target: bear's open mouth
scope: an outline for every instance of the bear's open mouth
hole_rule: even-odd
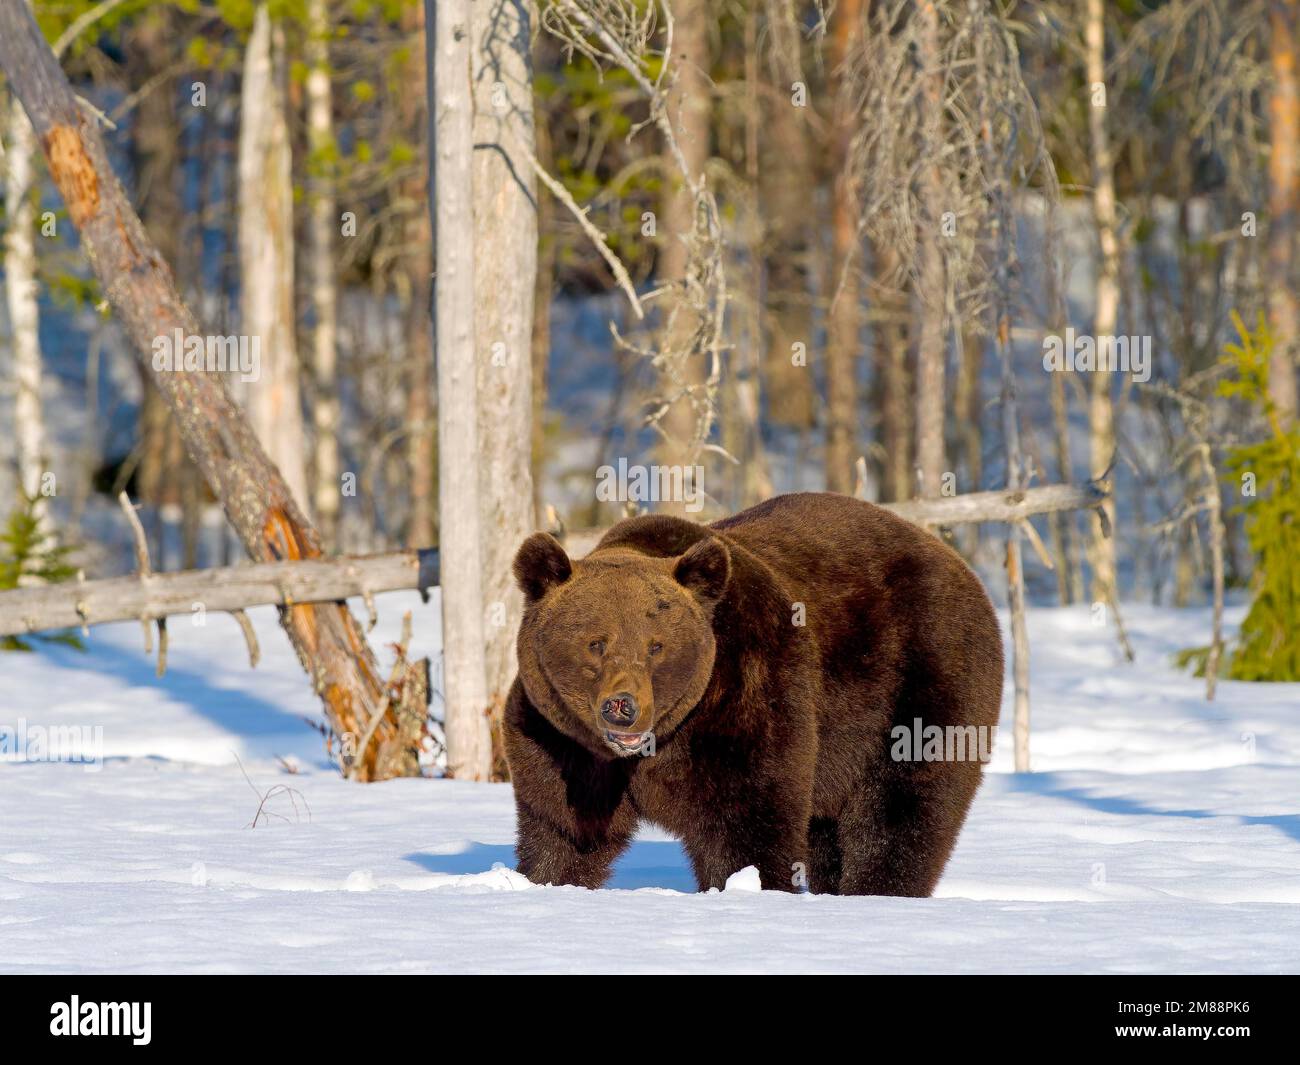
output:
[[[628,732],[612,730],[605,730],[605,741],[613,748],[621,753],[627,754],[636,752],[641,748],[645,741],[647,733],[641,732]]]

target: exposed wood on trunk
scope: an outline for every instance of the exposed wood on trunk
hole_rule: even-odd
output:
[[[103,140],[87,112],[80,106],[29,12],[19,4],[0,3],[0,66],[27,111],[89,261],[139,359],[151,366],[154,338],[172,336],[178,328],[186,337],[203,335],[198,323],[178,294],[170,270],[152,244],[114,174]],[[221,503],[250,556],[256,561],[311,559],[321,555],[319,536],[303,515],[284,480],[237,409],[219,377],[204,371],[182,372],[159,370],[154,378],[176,416],[186,448]],[[345,768],[349,768],[345,737],[359,738],[383,704],[382,680],[374,657],[357,622],[343,604],[297,604],[281,611],[281,621],[321,700],[331,729],[345,743]],[[393,720],[379,725],[377,742],[358,771],[361,779],[373,779],[381,757],[391,772],[418,773],[417,751],[393,746],[398,737],[396,712],[416,707],[388,708]]]
[[[438,407],[439,544],[445,564],[441,590],[448,774],[459,779],[487,780],[493,764],[486,674],[479,457],[479,432],[474,319],[473,104],[471,89],[472,8],[468,0],[425,0],[426,24],[432,28],[430,104],[433,225],[436,268],[435,307]]]

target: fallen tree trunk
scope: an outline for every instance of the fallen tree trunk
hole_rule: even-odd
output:
[[[0,68],[28,115],[96,277],[140,360],[173,412],[186,447],[254,561],[267,562],[320,558],[320,539],[215,372],[158,366],[153,356],[155,341],[175,337],[206,339],[177,290],[169,267],[153,244],[114,174],[104,143],[89,110],[79,102],[25,3],[0,0]],[[361,780],[419,773],[416,726],[422,729],[426,707],[417,705],[419,684],[406,685],[394,700],[360,626],[344,604],[296,604],[281,609],[281,621],[322,703],[330,729],[341,744],[343,770]],[[373,733],[374,742],[366,744],[358,765],[353,763],[360,738]]]
[[[1054,512],[1098,508],[1109,496],[1102,484],[1089,482],[1083,485],[1056,484],[1019,489],[1004,489],[947,497],[881,504],[883,508],[921,525],[950,525],[989,522],[1019,523],[1034,515]],[[579,557],[593,549],[608,529],[601,528],[568,531],[561,537],[571,555]]]
[[[954,496],[886,504],[884,508],[919,524],[940,525],[993,522],[1000,523],[1016,523],[1034,515],[1099,507],[1109,496],[1100,485],[1091,482],[1081,486],[1060,484],[1018,489],[1004,489]]]
[[[170,616],[191,615],[199,608],[206,612],[235,612],[262,604],[289,607],[302,604],[333,603],[356,597],[368,600],[374,595],[395,590],[425,590],[438,584],[438,551],[425,548],[367,556],[266,563],[201,570],[126,576],[108,579],[25,588],[0,594],[0,637],[134,620],[152,621]]]

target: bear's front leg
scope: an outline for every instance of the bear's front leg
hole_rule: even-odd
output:
[[[626,761],[602,760],[558,731],[531,705],[517,680],[507,704],[503,734],[516,798],[518,870],[534,882],[599,888],[607,880],[612,866],[634,835],[638,820],[627,793],[630,767]]]
[[[592,824],[581,840],[529,807],[523,802],[517,802],[518,830],[516,851],[519,859],[518,871],[535,883],[580,886],[593,889],[601,887],[608,879],[613,863],[628,845],[634,832],[635,822],[629,827],[621,826],[616,829],[612,821],[602,824]]]
[[[807,802],[778,793],[773,795],[747,798],[744,805],[730,807],[723,816],[701,817],[699,824],[685,835],[683,843],[692,864],[699,890],[722,889],[730,875],[750,865],[758,869],[762,889],[798,892],[807,882]]]

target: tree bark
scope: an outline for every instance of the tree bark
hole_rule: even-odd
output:
[[[940,68],[939,19],[935,0],[922,0],[917,11],[923,28],[919,58],[925,87],[920,97],[923,150],[926,160],[922,177],[921,196],[924,206],[918,242],[919,265],[918,269],[917,310],[919,317],[916,395],[916,458],[920,497],[938,498],[947,464],[945,452],[946,300],[946,272],[940,234],[943,188],[936,158],[942,143],[943,74]]]
[[[1106,117],[1104,0],[1087,0],[1085,34],[1087,87],[1090,95],[1088,118],[1092,158],[1093,210],[1101,252],[1096,288],[1096,308],[1093,333],[1096,344],[1115,334],[1118,322],[1120,262],[1113,160]],[[1098,476],[1110,465],[1116,446],[1111,376],[1104,370],[1093,371],[1089,384],[1090,462],[1093,476]],[[1117,594],[1114,538],[1103,536],[1102,518],[1094,515],[1090,545],[1093,601],[1107,603]],[[1104,506],[1112,530],[1116,521],[1113,501]],[[1102,92],[1100,103],[1092,94]]]
[[[474,299],[475,272],[473,170],[473,99],[471,86],[472,14],[470,0],[426,0],[426,23],[433,28],[432,47],[427,48],[430,69],[431,191],[436,268],[435,309],[438,405],[439,541],[443,561],[442,599],[445,724],[449,775],[458,779],[487,780],[493,767],[485,642],[479,458],[479,405],[476,369]]]
[[[403,184],[401,198],[420,207],[409,214],[403,226],[403,241],[409,251],[403,259],[405,298],[406,455],[409,474],[409,512],[405,542],[412,547],[428,546],[438,540],[438,509],[434,495],[437,479],[435,474],[434,375],[433,297],[434,289],[431,256],[434,220],[428,200],[433,162],[430,148],[425,160],[427,172]],[[404,29],[412,35],[413,45],[407,68],[411,89],[403,102],[402,127],[413,140],[419,140],[418,129],[422,121],[428,126],[426,95],[415,90],[427,70],[428,27],[425,10],[418,6],[409,9],[403,19]]]
[[[530,159],[534,150],[531,40],[537,12],[533,0],[490,0],[473,4],[473,44],[471,56],[474,100],[473,209],[475,247],[491,253],[474,255],[474,314],[479,420],[478,426],[482,546],[482,592],[487,609],[486,642],[486,682],[493,723],[493,776],[503,780],[508,774],[499,734],[507,695],[517,669],[515,643],[524,603],[512,574],[512,560],[521,542],[535,529],[530,455],[532,440],[532,328],[537,266],[538,223],[535,178]]]
[[[711,151],[711,87],[707,77],[709,66],[708,15],[704,0],[686,0],[675,5],[675,26],[671,62],[677,78],[665,104],[691,178],[701,176]],[[682,282],[690,262],[687,240],[694,229],[695,201],[683,177],[676,173],[665,147],[664,153],[667,170],[660,216],[661,242],[657,266],[658,282],[666,286]],[[660,462],[672,466],[685,466],[696,462],[691,443],[696,434],[696,414],[688,397],[677,399],[660,423],[666,437],[660,448]],[[687,384],[699,385],[706,379],[702,353],[692,352],[679,371]],[[674,326],[676,335],[667,342],[676,350],[693,333],[696,322],[691,312],[683,307]],[[661,500],[657,508],[664,513],[685,513],[682,500]],[[677,387],[666,374],[662,386],[666,395]]]
[[[18,97],[14,96],[7,106],[9,141],[5,154],[5,222],[3,267],[13,355],[14,417],[13,425],[20,491],[34,502],[34,513],[43,530],[49,532],[48,508],[42,490],[42,478],[49,467],[41,395],[42,363],[39,336],[35,191],[37,146],[35,133]]]
[[[338,294],[334,255],[335,233],[339,223],[334,188],[334,164],[335,146],[329,44],[331,30],[326,0],[309,0],[306,53],[309,70],[305,81],[309,153],[309,254],[311,299],[315,320],[312,342],[313,399],[312,408],[313,434],[312,502],[326,548],[336,546],[341,497],[338,433],[340,413],[337,374]]]
[[[176,112],[177,79],[168,72],[178,50],[172,11],[164,4],[143,14],[124,39],[129,84],[142,94],[132,120],[131,150],[135,204],[148,234],[182,286],[181,265],[184,226],[179,181],[184,142]],[[185,502],[185,488],[198,478],[187,460],[178,429],[147,368],[140,369],[142,396],[137,418],[139,463],[136,468],[137,498],[148,508],[142,516],[156,562],[165,569],[167,562],[163,532],[163,507]],[[186,535],[185,554],[192,555],[198,546]]]
[[[272,461],[282,471],[293,498],[308,501],[304,461],[305,438],[301,407],[295,330],[293,212],[291,157],[283,83],[285,77],[282,29],[272,23],[265,2],[258,7],[246,52],[242,89],[238,172],[239,188],[239,256],[241,268],[241,329],[251,339],[258,338],[261,354],[260,378],[248,384],[244,398],[252,425]]]
[[[912,497],[915,483],[913,468],[913,415],[915,410],[910,377],[910,348],[907,332],[908,307],[906,297],[897,290],[899,259],[896,252],[884,246],[876,246],[874,253],[876,319],[873,340],[879,402],[880,443],[883,452],[881,499],[888,501],[903,501]]]
[[[832,268],[829,283],[832,299],[829,314],[827,353],[826,490],[850,495],[853,490],[853,468],[858,456],[857,435],[857,362],[860,350],[860,244],[854,194],[849,177],[848,157],[853,130],[852,115],[848,113],[837,87],[834,120],[831,128],[833,169]],[[860,23],[862,0],[841,0],[834,12],[835,23],[832,38],[832,62],[837,86]]]
[[[151,574],[146,581],[135,575],[77,583],[67,582],[0,593],[0,637],[118,622],[194,615],[196,606],[209,613],[236,611],[262,605],[329,603],[352,597],[367,597],[394,590],[425,590],[437,585],[440,576],[436,550],[406,551],[379,555],[280,562]]]
[[[1296,0],[1270,0],[1270,55],[1273,79],[1269,108],[1272,148],[1269,163],[1269,213],[1267,250],[1270,273],[1268,308],[1274,343],[1269,370],[1269,393],[1283,427],[1291,427],[1297,415],[1296,357],[1300,341],[1300,309],[1295,292],[1297,281],[1296,261],[1297,215],[1300,210],[1300,71],[1296,70],[1300,55],[1300,2]]]
[[[24,105],[92,268],[142,362],[149,366],[156,337],[201,336],[198,323],[178,294],[169,268],[158,254],[114,175],[102,137],[82,108],[25,6],[0,3],[0,67]],[[254,561],[309,559],[322,555],[317,532],[304,517],[283,478],[232,401],[221,378],[204,370],[180,372],[158,369],[154,378],[176,417],[186,446]],[[392,748],[399,738],[398,711],[423,714],[425,708],[389,703],[375,659],[358,624],[344,603],[315,605],[296,604],[281,611],[281,621],[322,702],[329,725],[344,744],[344,765],[363,779],[374,779],[376,765],[382,762],[386,773],[417,774],[417,751]],[[360,766],[351,767],[348,737],[359,739],[380,712],[386,715]]]

